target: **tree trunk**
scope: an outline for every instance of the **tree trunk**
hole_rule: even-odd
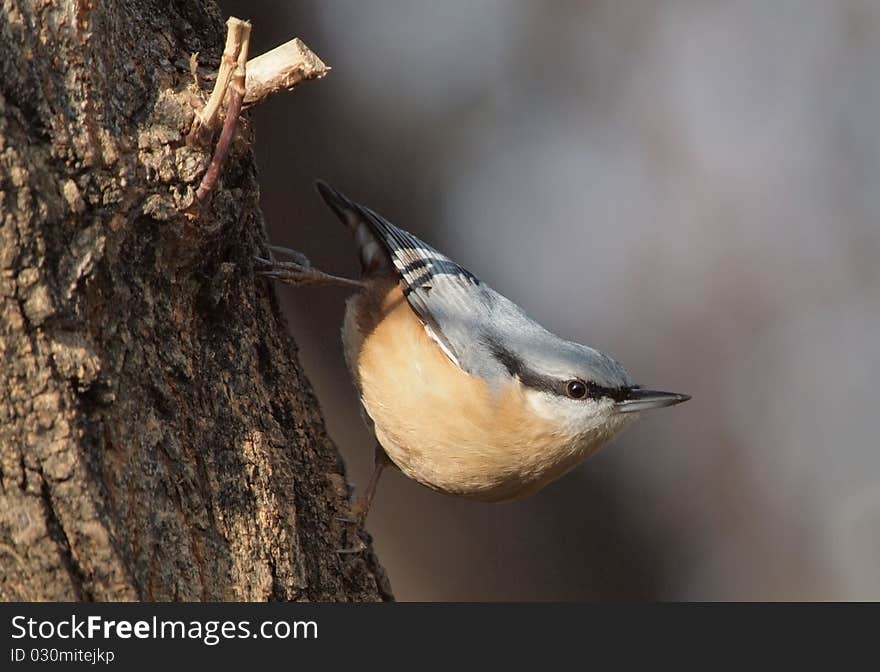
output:
[[[217,184],[196,218],[183,216],[213,153],[211,144],[190,146],[186,137],[202,98],[194,86],[188,57],[199,51],[199,63],[216,73],[223,44],[223,18],[213,4],[196,0],[4,0],[0,6],[0,600],[364,600],[391,599],[383,573],[372,552],[340,554],[335,551],[357,545],[361,531],[336,518],[350,511],[342,464],[325,431],[314,396],[298,364],[271,286],[253,275],[252,256],[266,249],[248,120],[243,118]]]

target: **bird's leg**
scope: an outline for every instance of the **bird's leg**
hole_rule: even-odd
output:
[[[354,523],[359,528],[363,527],[374,497],[380,477],[385,467],[392,463],[382,447],[377,441],[374,451],[374,465],[372,474],[363,495],[351,506],[352,517],[343,519],[345,522]],[[367,547],[360,541],[356,547],[339,549],[335,552],[341,554],[359,553]]]
[[[369,512],[377,487],[380,477],[385,467],[391,464],[391,462],[381,445],[377,441],[374,451],[374,467],[369,481],[363,495],[352,505],[352,513],[360,525],[363,525]]]
[[[289,257],[291,261],[309,267],[311,266],[311,262],[307,256],[303,253],[293,249],[280,246],[270,245],[269,248],[271,252]]]
[[[276,246],[269,247],[274,252],[290,256],[291,261],[280,261],[255,256],[256,270],[257,274],[284,282],[296,286],[341,286],[351,288],[361,289],[365,286],[362,281],[341,277],[326,273],[313,267],[309,259],[298,251]]]

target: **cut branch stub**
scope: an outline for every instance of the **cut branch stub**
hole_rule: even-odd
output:
[[[257,104],[269,96],[281,90],[290,90],[303,81],[323,78],[331,69],[298,38],[295,38],[247,62],[247,72],[244,102],[245,106]]]

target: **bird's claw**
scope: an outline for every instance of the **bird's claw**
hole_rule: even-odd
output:
[[[341,555],[361,553],[367,549],[367,545],[359,538],[359,531],[362,529],[364,521],[363,516],[358,514],[356,505],[352,507],[351,515],[342,515],[334,516],[334,520],[339,521],[351,526],[350,530],[358,541],[352,547],[336,549],[336,553]]]
[[[355,554],[364,552],[367,548],[366,544],[362,541],[358,540],[358,542],[355,546],[347,548],[336,549],[335,552],[340,555]]]
[[[363,282],[329,274],[313,267],[305,256],[292,250],[287,250],[288,254],[297,255],[298,261],[279,261],[258,256],[254,256],[255,273],[260,276],[275,279],[296,286],[340,286],[360,289],[364,286]]]
[[[269,248],[272,252],[287,256],[294,262],[305,268],[311,268],[312,264],[308,257],[304,254],[296,250],[279,246],[270,245]]]

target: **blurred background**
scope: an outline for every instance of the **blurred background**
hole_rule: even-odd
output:
[[[877,407],[880,360],[880,3],[855,0],[561,2],[357,0],[263,2],[221,1],[223,11],[254,21],[252,55],[298,35],[334,69],[326,79],[276,97],[253,112],[263,205],[272,241],[305,251],[317,266],[341,274],[357,273],[351,240],[313,192],[312,179],[322,178],[444,251],[564,338],[588,343],[616,357],[642,384],[693,394],[687,405],[648,414],[609,447],[535,497],[514,504],[488,505],[445,497],[388,471],[367,524],[399,600],[747,600],[880,599],[880,445]],[[296,290],[278,289],[332,435],[345,456],[351,481],[366,484],[372,449],[344,363],[339,336],[345,292],[331,289]]]

